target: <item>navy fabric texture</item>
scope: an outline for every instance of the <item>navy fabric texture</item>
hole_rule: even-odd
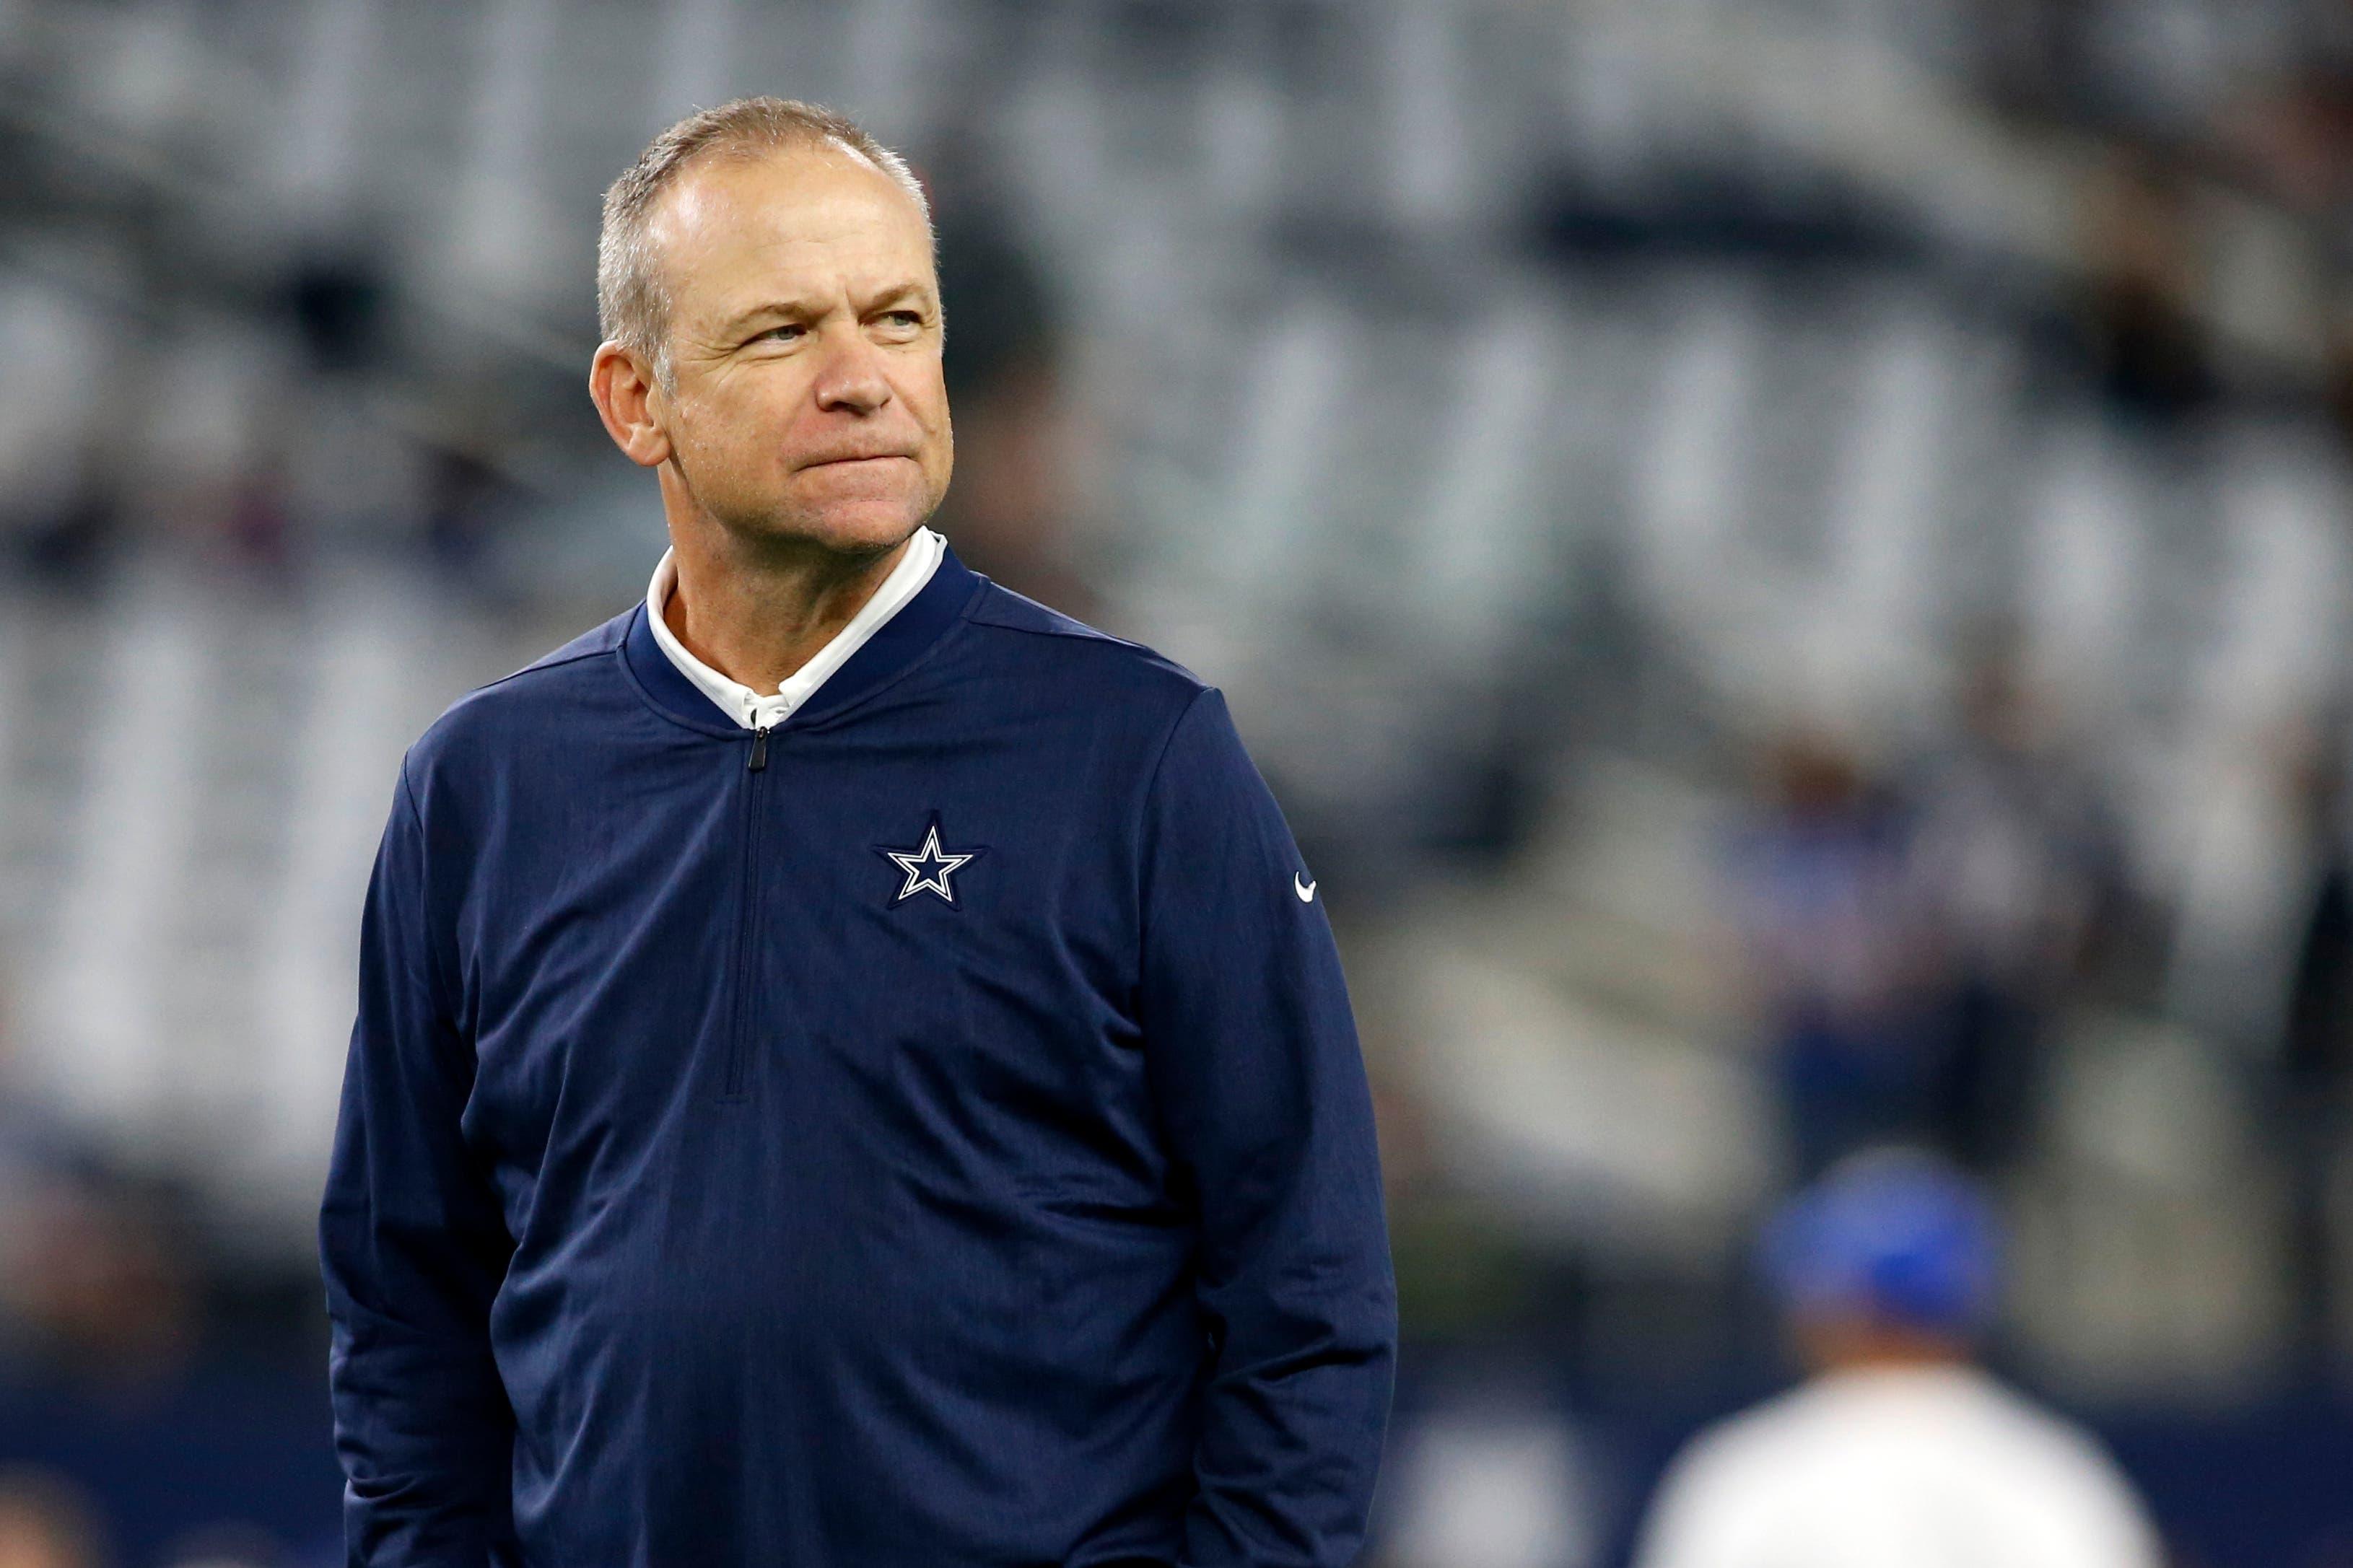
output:
[[[364,908],[359,1000],[320,1233],[332,1327],[331,1383],[352,1563],[559,1567],[1343,1564],[1358,1555],[1389,1406],[1397,1319],[1368,1091],[1323,899],[1215,689],[1146,649],[1095,632],[970,573],[950,552],[928,584],[796,714],[757,737],[708,702],[659,653],[640,605],[449,709],[407,752]]]

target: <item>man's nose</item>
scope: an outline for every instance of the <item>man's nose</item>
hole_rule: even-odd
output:
[[[825,357],[815,384],[814,394],[820,408],[861,415],[872,413],[890,402],[892,394],[880,349],[860,331],[851,330],[826,346]]]

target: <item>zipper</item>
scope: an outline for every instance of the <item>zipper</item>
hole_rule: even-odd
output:
[[[763,814],[760,808],[767,763],[768,726],[754,727],[746,760],[745,814],[743,857],[739,875],[739,912],[729,1040],[722,1100],[732,1102],[743,1099],[748,1046],[746,1036],[754,1011],[749,1004],[759,901],[759,855]]]

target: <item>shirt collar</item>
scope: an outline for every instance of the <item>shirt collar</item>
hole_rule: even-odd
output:
[[[874,593],[836,636],[773,693],[762,693],[714,670],[687,649],[669,626],[662,613],[675,583],[674,550],[666,549],[654,569],[646,595],[643,617],[661,654],[693,687],[744,729],[772,727],[806,705],[811,697],[928,584],[947,552],[944,537],[927,527],[918,527],[899,561]]]

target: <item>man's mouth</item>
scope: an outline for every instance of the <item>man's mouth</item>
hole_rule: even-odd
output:
[[[913,460],[911,454],[892,452],[851,454],[814,460],[804,465],[805,468],[848,465],[898,460]]]

